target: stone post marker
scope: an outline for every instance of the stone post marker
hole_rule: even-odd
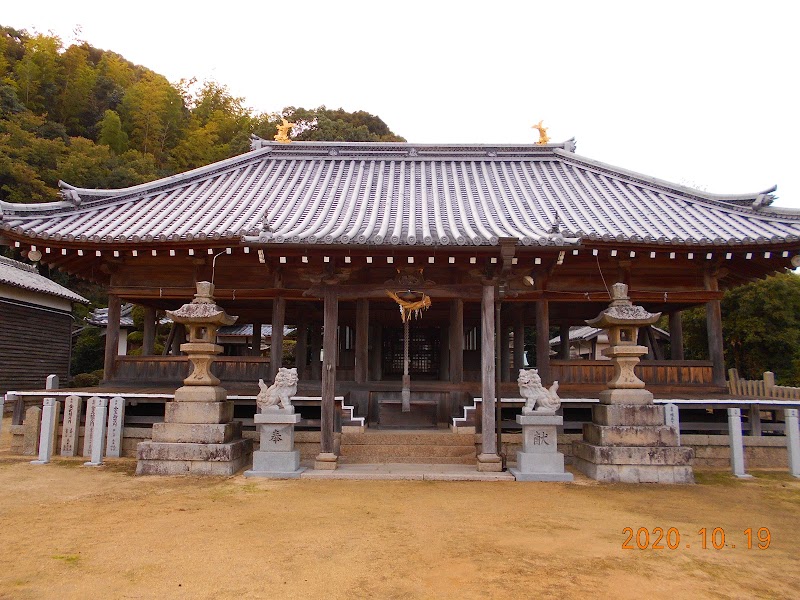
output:
[[[280,368],[273,385],[267,388],[262,379],[259,383],[261,390],[257,398],[257,404],[260,412],[254,415],[254,421],[260,431],[260,449],[253,453],[253,468],[244,473],[245,477],[298,478],[305,469],[300,467],[300,452],[294,448],[294,436],[295,426],[300,420],[300,415],[295,414],[295,408],[291,405],[290,398],[296,393],[298,377],[296,368],[289,369]]]
[[[90,461],[84,463],[84,466],[96,467],[103,465],[103,451],[106,429],[106,415],[108,408],[108,399],[104,398],[97,398],[95,402],[95,413],[96,413],[94,425],[90,435],[92,439]]]
[[[676,435],[677,445],[680,446],[680,430],[679,407],[673,403],[669,403],[664,406],[665,412],[665,424],[674,430]]]
[[[563,425],[563,417],[555,414],[561,403],[556,392],[559,382],[554,382],[549,391],[543,387],[536,368],[529,370],[520,370],[518,381],[521,394],[527,400],[521,414],[516,416],[516,422],[522,425],[523,435],[523,449],[517,453],[517,467],[509,469],[518,481],[573,481],[574,475],[564,470],[564,455],[557,450],[557,428]]]
[[[785,426],[787,442],[789,469],[791,474],[795,477],[800,478],[800,430],[798,426],[798,409],[785,409]]]
[[[741,409],[737,408],[728,408],[729,437],[731,454],[731,466],[733,474],[739,478],[751,478],[751,475],[746,474],[744,463],[744,452],[742,430]]]
[[[5,395],[4,395],[0,397],[0,434],[2,434],[2,428],[4,412],[5,399]]]
[[[45,398],[43,402],[42,420],[41,424],[39,444],[39,453],[38,460],[31,461],[31,464],[48,464],[52,456],[55,445],[60,412],[60,403],[54,398]]]
[[[34,456],[38,454],[38,443],[40,438],[42,409],[36,405],[28,408],[25,414],[25,419],[23,425],[23,445],[22,454],[28,456]]]
[[[82,409],[82,400],[79,396],[71,395],[65,400],[63,424],[62,428],[61,455],[70,457],[75,456],[77,451]]]
[[[653,404],[653,394],[645,389],[645,383],[638,378],[634,370],[642,355],[647,353],[647,347],[637,345],[639,327],[654,324],[660,318],[660,313],[651,314],[642,307],[633,305],[627,294],[629,288],[620,282],[612,285],[612,302],[597,318],[585,322],[593,327],[609,330],[610,347],[602,352],[613,361],[614,373],[606,389],[600,393],[600,404],[594,406],[592,423],[584,425],[583,440],[573,444],[574,465],[591,478],[606,481],[637,483],[694,483],[691,463],[694,455],[693,448],[680,447],[676,430],[666,424],[664,407]]]
[[[84,439],[82,456],[87,457],[91,457],[92,453],[93,439],[92,433],[94,430],[96,423],[96,407],[101,398],[94,396],[87,400],[86,414],[84,430]]]
[[[125,399],[119,396],[115,396],[109,401],[108,416],[108,422],[106,446],[106,457],[120,457],[124,425],[125,407]]]
[[[227,393],[210,369],[215,356],[223,351],[222,347],[215,343],[219,326],[233,324],[238,318],[228,315],[213,299],[214,285],[208,282],[198,282],[194,300],[175,311],[167,311],[168,316],[175,322],[186,326],[189,331],[189,342],[181,345],[180,349],[187,354],[194,370],[184,381],[184,385],[175,392],[174,401],[165,405],[165,422],[153,424],[152,441],[140,443],[137,448],[137,475],[160,474],[232,475],[245,465],[252,451],[252,441],[242,439],[240,421],[233,421],[233,402],[227,400]]]

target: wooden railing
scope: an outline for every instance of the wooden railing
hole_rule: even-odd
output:
[[[637,375],[649,386],[712,386],[712,363],[708,361],[685,361],[643,361],[636,368]],[[550,364],[552,380],[558,380],[561,385],[605,386],[612,377],[614,368],[610,360],[551,360]]]
[[[189,375],[189,362],[187,356],[117,356],[112,381],[162,383],[168,382],[172,383],[181,381]],[[223,381],[256,381],[260,378],[268,378],[269,358],[265,357],[240,357],[222,356],[216,357],[211,369],[213,373]]]
[[[768,371],[763,374],[763,379],[759,380],[747,380],[739,378],[737,369],[730,369],[728,384],[729,392],[734,395],[751,396],[758,396],[767,398],[771,398],[793,400],[800,400],[800,387],[781,386],[775,385],[775,378],[773,372]]]

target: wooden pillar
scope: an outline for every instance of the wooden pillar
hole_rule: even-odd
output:
[[[368,380],[369,368],[369,303],[367,299],[358,299],[356,302],[356,315],[354,365],[354,375],[356,383],[364,383]]]
[[[286,302],[284,297],[276,297],[273,302],[273,307],[271,324],[272,330],[270,348],[270,380],[274,381],[279,369],[282,365],[285,316],[285,310]]]
[[[174,323],[174,329],[172,338],[171,353],[175,356],[179,356],[181,352],[180,347],[186,340],[186,328],[184,324],[178,323]]]
[[[669,323],[671,360],[684,360],[684,352],[683,333],[681,315],[681,311],[675,311],[669,314]]]
[[[104,366],[104,380],[108,381],[112,379],[114,374],[118,352],[120,329],[120,320],[121,302],[119,296],[113,294],[109,294],[108,299],[108,321],[106,331]]]
[[[481,350],[482,392],[481,425],[482,453],[478,457],[478,471],[498,471],[502,470],[501,460],[497,453],[496,422],[496,409],[495,326],[495,286],[491,284],[483,284],[481,311]]]
[[[712,380],[714,385],[722,387],[726,385],[724,356],[721,314],[721,305],[719,300],[712,300],[706,303],[706,316],[708,335],[709,355],[712,362]]]
[[[262,324],[260,320],[255,320],[252,324],[252,333],[250,342],[250,346],[248,354],[252,356],[261,356],[261,334]]]
[[[449,328],[445,327],[439,328],[440,342],[440,356],[439,379],[441,381],[449,381],[450,377],[449,373],[450,363]]]
[[[569,360],[570,356],[570,338],[569,334],[570,330],[570,326],[567,324],[562,324],[560,327],[560,340],[559,359],[564,360]]]
[[[449,344],[450,366],[450,383],[462,383],[464,374],[463,363],[464,341],[464,307],[463,300],[459,299],[455,299],[450,303]]]
[[[142,349],[142,355],[146,356],[154,355],[156,324],[156,308],[148,306],[144,308],[143,336]]]
[[[524,368],[525,336],[524,311],[524,305],[515,306],[514,329],[514,374],[511,380],[516,380],[519,370]]]
[[[500,321],[496,325],[500,333],[500,380],[504,382],[510,381],[511,352],[510,347],[510,329],[507,325],[506,320],[507,310],[500,310]]]
[[[311,349],[310,372],[311,379],[318,381],[321,377],[321,367],[320,356],[322,344],[321,343],[321,328],[318,324],[314,324],[311,328]]]
[[[543,299],[535,301],[536,311],[536,358],[538,373],[544,385],[552,384],[550,370],[550,359],[549,354],[550,350],[549,339],[549,311],[548,300]]]
[[[297,330],[297,342],[295,348],[295,362],[299,379],[303,380],[306,376],[307,367],[308,341],[308,323],[306,318],[300,317],[298,321]]]
[[[369,366],[370,372],[369,379],[372,381],[380,381],[382,376],[382,339],[383,327],[379,324],[374,324],[371,328],[370,340],[371,342],[369,354]]]
[[[321,409],[321,453],[317,457],[315,464],[315,469],[331,469],[336,467],[336,456],[334,452],[334,418],[337,351],[338,307],[338,299],[334,291],[327,289],[324,294],[324,322]]]
[[[663,360],[663,355],[654,330],[652,325],[646,327],[647,336],[648,336],[649,345],[651,349],[655,360]]]

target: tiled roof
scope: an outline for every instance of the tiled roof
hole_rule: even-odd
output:
[[[540,146],[437,146],[402,144],[302,142],[284,144],[255,140],[252,152],[182,174],[123,190],[88,190],[62,184],[65,201],[43,205],[0,204],[2,229],[33,239],[105,243],[153,243],[173,241],[259,239],[268,243],[407,245],[495,245],[500,237],[517,237],[523,245],[565,243],[551,233],[555,228],[564,237],[607,241],[689,245],[765,244],[800,241],[800,212],[770,207],[774,188],[758,194],[713,195],[634,173],[575,155],[573,142]]]
[[[218,331],[218,335],[225,336],[252,336],[253,332],[253,324],[238,324],[234,325],[221,327]],[[261,324],[261,338],[268,338],[272,336],[272,326],[267,324]],[[284,327],[284,337],[295,330],[289,327]]]
[[[569,333],[569,342],[582,341],[590,341],[595,338],[605,330],[589,326],[579,326],[575,327],[571,327]],[[670,334],[666,331],[657,327],[652,327],[663,339],[669,339]],[[550,346],[559,345],[561,342],[561,336],[557,336],[549,340]]]
[[[34,266],[0,256],[0,283],[40,293],[67,299],[73,302],[88,303],[88,300],[66,288],[39,274]]]

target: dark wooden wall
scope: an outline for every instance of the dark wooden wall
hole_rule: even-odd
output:
[[[10,390],[33,389],[44,389],[47,375],[54,374],[58,375],[62,386],[66,385],[69,376],[72,318],[70,314],[31,305],[22,302],[0,299],[0,394]]]

